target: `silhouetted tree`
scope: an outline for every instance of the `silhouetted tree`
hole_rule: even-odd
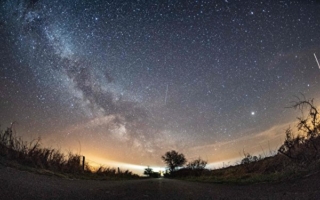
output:
[[[299,97],[297,102],[294,102],[294,104],[292,107],[292,108],[299,109],[302,111],[305,109],[307,109],[309,113],[308,112],[308,116],[304,118],[300,117],[296,118],[299,120],[298,126],[298,130],[302,131],[306,133],[308,138],[313,138],[319,135],[320,129],[320,124],[319,113],[317,109],[313,104],[313,99],[307,100],[306,99],[302,100],[300,100]]]
[[[165,155],[161,157],[162,159],[167,165],[170,171],[170,172],[174,171],[176,167],[179,167],[184,165],[187,161],[184,155],[177,152],[173,150],[165,153]]]
[[[144,175],[146,175],[150,177],[154,172],[153,173],[153,169],[148,166],[149,167],[145,168],[144,173]]]
[[[202,160],[200,157],[199,158],[193,161],[188,163],[187,166],[187,168],[192,169],[204,169],[206,167],[207,161]]]
[[[288,108],[299,109],[303,114],[303,111],[307,110],[307,116],[298,117],[298,122],[297,127],[301,134],[295,136],[289,127],[286,131],[286,137],[283,145],[279,148],[278,152],[299,163],[303,164],[307,164],[316,160],[320,158],[320,155],[318,149],[320,145],[320,136],[319,138],[320,130],[320,120],[319,113],[316,107],[314,106],[313,99],[308,100],[303,96],[302,101],[298,96],[297,98],[298,100],[293,102],[293,105]]]

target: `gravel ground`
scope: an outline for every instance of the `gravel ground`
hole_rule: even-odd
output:
[[[118,181],[73,180],[56,177],[36,174],[0,165],[0,199],[4,200],[7,199],[68,199],[144,199],[215,199],[313,199],[320,199],[320,174],[314,174],[299,180],[276,183],[263,183],[251,185],[227,185],[189,182],[169,179],[151,179]]]

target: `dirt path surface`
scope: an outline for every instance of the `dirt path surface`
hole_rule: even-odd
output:
[[[190,182],[165,179],[150,179],[122,181],[105,181],[83,180],[69,180],[56,177],[41,175],[6,167],[0,165],[0,199],[70,199],[164,199],[168,200],[175,199],[291,199],[320,199],[320,191],[319,174],[313,175],[303,179],[294,181],[271,184],[262,183],[260,184],[239,186],[235,185],[226,185]]]

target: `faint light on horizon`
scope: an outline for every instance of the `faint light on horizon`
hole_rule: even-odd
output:
[[[161,172],[159,171],[165,172],[166,168],[165,167],[153,166],[148,166],[138,165],[127,163],[119,162],[105,159],[96,157],[87,157],[90,158],[85,160],[88,161],[89,165],[95,168],[98,167],[104,166],[105,167],[120,168],[120,170],[128,170],[139,175],[143,175],[144,169],[148,167],[152,168],[154,172]]]

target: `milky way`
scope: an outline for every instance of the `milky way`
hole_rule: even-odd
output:
[[[160,1],[116,1],[100,0],[92,1],[70,0],[63,1],[41,0],[9,0],[1,3],[0,28],[0,59],[1,63],[0,76],[1,113],[0,120],[2,127],[9,126],[10,122],[15,121],[20,134],[30,137],[40,137],[50,145],[75,149],[81,144],[83,153],[90,152],[110,160],[143,165],[153,164],[161,165],[160,155],[171,149],[177,149],[191,158],[198,156],[205,157],[211,162],[228,158],[222,156],[224,147],[237,153],[250,145],[241,140],[256,138],[252,143],[264,141],[261,145],[267,145],[275,137],[278,145],[284,128],[295,119],[295,113],[285,108],[295,96],[301,93],[307,97],[319,99],[320,73],[314,54],[320,56],[320,4],[315,1],[253,1],[249,3],[234,0],[216,1],[180,1],[176,0]]]

